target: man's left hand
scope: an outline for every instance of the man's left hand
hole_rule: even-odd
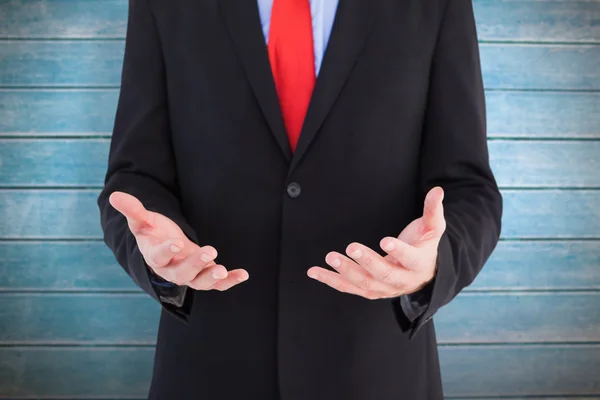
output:
[[[410,223],[397,237],[385,237],[380,242],[380,246],[388,254],[384,257],[361,243],[352,243],[346,249],[347,256],[337,252],[328,253],[325,260],[336,272],[316,266],[308,269],[308,276],[321,282],[339,291],[356,295],[369,299],[391,298],[417,292],[435,277],[439,242],[446,228],[443,207],[444,191],[439,187],[435,187],[428,193],[425,200],[423,216]]]

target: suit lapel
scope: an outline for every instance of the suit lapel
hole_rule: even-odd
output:
[[[355,61],[367,37],[374,20],[374,4],[380,0],[340,0],[331,34],[308,110],[297,146],[292,158],[289,173],[291,173],[307,150],[309,146],[333,105],[353,67]]]
[[[273,134],[287,161],[290,162],[292,155],[280,108],[274,81],[270,67],[267,47],[261,27],[257,4],[257,0],[221,0],[228,28],[252,88],[262,111]]]

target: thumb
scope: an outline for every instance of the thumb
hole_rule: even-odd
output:
[[[130,228],[134,234],[146,224],[148,220],[149,212],[137,198],[129,194],[122,192],[113,192],[109,198],[109,202],[113,207],[127,218]]]
[[[445,223],[443,203],[444,195],[444,190],[440,187],[435,187],[429,191],[425,199],[424,206],[423,220],[424,222],[423,230],[425,235],[433,237],[441,236],[444,232],[446,223]]]

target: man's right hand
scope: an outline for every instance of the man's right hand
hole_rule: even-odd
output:
[[[200,247],[191,241],[187,237],[178,225],[168,218],[158,213],[147,210],[139,200],[133,196],[122,192],[113,192],[109,199],[112,206],[126,217],[129,228],[135,237],[139,248],[146,262],[155,274],[172,283],[183,286],[188,286],[197,290],[217,290],[224,291],[248,279],[249,275],[247,271],[239,269],[229,271],[222,265],[216,264],[217,250],[211,246]]]

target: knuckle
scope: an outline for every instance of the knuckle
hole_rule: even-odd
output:
[[[368,256],[365,256],[362,262],[366,267],[370,266],[373,262],[373,258],[371,256],[367,255]]]
[[[394,252],[394,256],[396,256],[398,258],[402,258],[404,257],[406,253],[406,249],[405,248],[401,246],[396,246],[398,247]]]
[[[360,280],[357,286],[361,289],[367,291],[372,287],[372,283],[370,279],[369,278],[365,278]]]
[[[383,281],[385,283],[390,283],[393,279],[394,274],[394,270],[393,267],[389,266],[383,271],[383,272],[381,276],[381,281]]]
[[[407,265],[406,265],[409,269],[413,269],[418,266],[418,258],[414,257],[410,257],[409,259],[408,257]]]

